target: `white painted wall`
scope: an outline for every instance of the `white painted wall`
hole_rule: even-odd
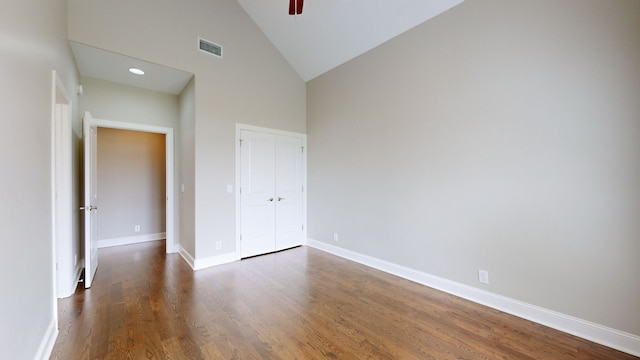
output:
[[[520,1],[470,0],[308,83],[309,238],[364,254],[640,336],[640,240],[640,54],[640,1]],[[490,283],[487,287],[478,283],[478,268],[490,271]],[[339,243],[333,241],[333,233],[339,233]]]
[[[160,234],[166,232],[165,211],[166,200],[165,187],[165,135],[161,134],[106,128],[98,128],[97,174],[99,183],[97,204],[98,208],[98,241],[104,243],[110,240]],[[139,232],[134,231],[136,224],[140,226]]]
[[[75,93],[78,77],[66,37],[66,0],[31,0],[3,3],[0,13],[0,96],[1,121],[3,129],[0,133],[0,165],[3,175],[0,190],[0,227],[4,239],[0,259],[0,282],[4,288],[0,300],[0,359],[31,359],[43,357],[57,332],[55,321],[52,227],[52,164],[51,160],[52,130],[52,70],[57,70],[74,105],[78,103]],[[77,107],[73,108],[73,128],[77,135],[80,129]],[[73,204],[78,205],[77,193]]]
[[[182,70],[195,74],[194,93],[194,176],[193,180],[194,218],[194,258],[201,259],[235,252],[235,196],[226,192],[227,185],[235,183],[234,135],[236,122],[304,133],[306,112],[306,85],[243,10],[236,1],[214,0],[199,0],[186,2],[143,0],[134,2],[119,0],[106,2],[100,1],[69,0],[69,36],[70,40]],[[224,52],[222,60],[197,50],[198,36],[223,45]],[[180,223],[181,233],[190,232],[185,228],[190,222]],[[215,250],[215,241],[222,241],[222,250]]]

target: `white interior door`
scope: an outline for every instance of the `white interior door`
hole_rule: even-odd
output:
[[[80,208],[84,210],[84,230],[85,268],[85,275],[84,280],[85,288],[90,288],[96,272],[98,264],[97,214],[97,205],[95,207],[97,196],[97,127],[90,113],[86,112],[84,118],[83,130],[84,153],[84,206]]]
[[[303,186],[302,182],[303,164],[303,146],[302,139],[298,137],[284,136],[277,135],[276,140],[276,168],[275,175],[276,197],[276,250],[280,250],[300,245],[302,244],[303,234]]]
[[[275,179],[274,136],[267,134],[242,130],[241,135],[240,161],[241,169],[240,189],[241,205],[241,257],[248,257],[275,251]]]

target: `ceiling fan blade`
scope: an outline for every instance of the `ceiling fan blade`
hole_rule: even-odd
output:
[[[302,12],[303,4],[303,0],[290,0],[289,9],[289,14],[292,15],[301,14]]]
[[[303,0],[297,0],[296,13],[297,14],[301,14],[303,9]]]

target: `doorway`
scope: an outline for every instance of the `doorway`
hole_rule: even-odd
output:
[[[164,127],[99,119],[93,118],[89,112],[86,112],[84,118],[85,124],[85,128],[99,128],[127,130],[149,133],[163,134],[165,139],[165,192],[166,196],[165,215],[165,230],[166,234],[165,249],[166,253],[171,253],[176,252],[177,245],[175,242],[175,226],[174,221],[175,217],[174,184],[174,148],[173,129]],[[97,233],[91,229],[91,222],[85,222],[85,249],[95,247],[97,247]],[[92,184],[97,184],[97,172],[90,171],[85,174],[85,188]],[[97,258],[93,259],[90,256],[85,256],[85,269],[95,268],[98,262]],[[92,163],[96,158],[93,156],[85,156],[85,169],[94,167]],[[87,209],[95,208],[95,204],[85,203],[84,208]],[[91,279],[85,279],[85,287],[90,287],[91,283]],[[85,141],[90,141],[90,137],[85,137]],[[92,259],[95,263],[91,263]]]
[[[98,127],[97,136],[97,176],[99,180],[99,197],[97,201],[99,219],[98,228],[98,248],[102,248],[166,239],[166,191],[166,167],[165,134]]]

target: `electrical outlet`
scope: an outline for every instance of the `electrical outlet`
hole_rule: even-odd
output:
[[[485,284],[489,284],[489,275],[488,271],[484,270],[478,270],[478,272],[479,282]]]
[[[141,226],[139,225],[135,225],[134,230],[136,232],[140,232],[141,230]]]
[[[222,248],[222,242],[220,241],[216,241],[215,246],[216,250],[221,250]]]
[[[339,242],[339,238],[337,233],[334,233],[333,238],[334,238],[334,242]]]

